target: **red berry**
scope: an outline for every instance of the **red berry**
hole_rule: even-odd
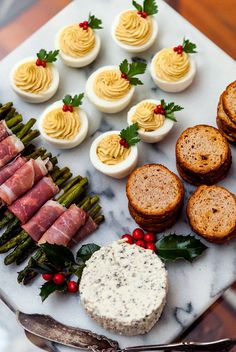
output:
[[[156,247],[154,243],[149,242],[147,243],[146,244],[145,248],[151,250],[155,252],[156,251]]]
[[[138,240],[138,242],[137,240],[135,244],[138,246],[143,247],[141,248],[146,248],[145,242],[142,240]]]
[[[144,236],[144,241],[147,242],[153,242],[151,243],[155,242],[156,237],[154,233],[150,232],[147,232]]]
[[[133,237],[129,234],[124,234],[123,236],[122,234],[122,239],[126,239],[126,242],[130,244],[133,244],[134,242],[134,241]]]
[[[36,61],[36,65],[39,66],[43,65],[42,64],[42,61],[38,58]]]
[[[53,276],[53,281],[56,285],[60,285],[65,282],[65,277],[63,273],[58,273]]]
[[[121,78],[127,79],[127,75],[124,73],[122,73],[121,76]]]
[[[120,145],[124,146],[125,142],[125,141],[122,137],[119,142],[120,144]]]
[[[67,284],[67,291],[70,293],[74,293],[78,292],[78,286],[77,282],[73,281],[69,281]]]
[[[142,13],[142,11],[137,11],[137,14],[141,15]]]
[[[52,274],[42,274],[42,278],[46,281],[51,281],[52,280],[54,275]]]
[[[135,240],[142,240],[144,237],[144,231],[142,229],[138,228],[136,228],[135,230],[134,228],[132,235]]]
[[[83,28],[84,26],[84,22],[80,22],[82,23],[79,23],[79,27]]]
[[[174,47],[173,49],[176,53],[178,51],[178,47]]]
[[[68,111],[68,106],[65,104],[64,104],[62,109],[64,112]]]
[[[165,115],[165,109],[163,108],[161,109],[160,110],[160,114]]]
[[[85,21],[83,22],[84,26],[89,26],[89,25],[88,21]]]
[[[142,18],[146,18],[147,17],[147,13],[146,12],[142,12],[141,15]]]
[[[88,27],[88,25],[84,25],[83,28],[83,30],[88,30],[89,25]]]
[[[44,59],[42,62],[42,66],[45,68],[47,63],[46,62]]]
[[[73,112],[73,106],[69,105],[68,108],[69,111],[72,112]]]
[[[125,142],[124,145],[125,146],[123,147],[128,149],[129,148],[129,144],[126,140]]]

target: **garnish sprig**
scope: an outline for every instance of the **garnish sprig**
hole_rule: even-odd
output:
[[[147,18],[147,16],[153,15],[157,13],[158,11],[158,7],[155,0],[145,0],[143,1],[143,5],[141,5],[134,0],[132,2],[133,6],[139,11],[137,13],[143,18]]]
[[[197,46],[194,43],[190,42],[190,40],[184,38],[183,41],[182,45],[179,45],[173,48],[173,49],[176,53],[181,55],[184,52],[189,54],[196,53],[198,52],[195,50]]]
[[[94,30],[95,29],[100,29],[104,28],[102,26],[101,28],[102,20],[97,18],[93,15],[89,14],[89,17],[87,21],[84,21],[80,23],[79,24],[80,27],[84,29],[82,30],[88,30],[88,28],[90,28]]]
[[[120,140],[119,142],[124,148],[128,148],[135,145],[136,144],[140,141],[140,139],[138,135],[138,130],[139,128],[138,123],[134,123],[126,128],[127,129],[122,129],[119,135],[120,136]]]
[[[167,118],[168,118],[176,122],[177,121],[174,115],[175,112],[185,109],[177,104],[176,106],[174,102],[168,103],[166,103],[164,99],[162,99],[160,104],[155,107],[154,112],[155,114],[159,114],[163,115]]]
[[[129,63],[127,59],[125,59],[119,66],[119,68],[121,72],[121,77],[129,81],[131,85],[135,85],[133,86],[139,85],[143,85],[143,82],[141,81],[136,77],[133,77],[140,74],[142,74],[145,72],[147,65],[146,63],[142,62],[135,62]]]
[[[56,61],[57,59],[58,53],[59,55],[59,50],[49,51],[48,53],[45,49],[41,49],[37,54],[37,58],[36,63],[37,66],[43,66],[45,68],[47,63],[51,63]]]
[[[66,95],[62,101],[63,101],[63,105],[62,110],[65,112],[70,111],[68,112],[73,112],[73,108],[82,105],[82,101],[84,97],[84,93],[80,93],[82,94],[76,95],[73,97],[70,95]]]

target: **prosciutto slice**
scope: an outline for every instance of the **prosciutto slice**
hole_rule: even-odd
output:
[[[12,136],[9,136],[0,142],[0,167],[2,167],[6,165],[9,162],[16,156],[24,149],[24,145],[19,138],[18,138],[14,135],[10,135]]]
[[[61,214],[65,212],[66,208],[60,204],[56,201],[52,200],[50,200],[45,203],[31,219],[25,224],[22,227],[32,238],[34,241],[38,242],[39,240],[42,236]]]
[[[32,159],[27,162],[12,175],[7,181],[0,186],[0,199],[8,205],[10,205],[17,199],[33,187],[34,183],[35,184],[48,173],[47,164],[48,159],[44,160],[40,158],[35,159],[37,160]]]
[[[40,208],[43,204],[51,198],[60,191],[57,185],[55,185],[52,179],[48,177],[43,177],[34,187],[23,196],[19,198],[7,209],[11,212],[19,219],[22,224],[25,224]]]
[[[74,237],[72,239],[70,244],[71,246],[77,244],[88,236],[96,230],[98,226],[90,216],[88,216],[86,221],[83,227],[81,227]]]
[[[6,165],[1,169],[0,170],[0,185],[1,185],[9,178],[20,168],[25,164],[27,160],[25,158],[18,156],[20,157],[15,158],[13,161]]]
[[[38,243],[41,244],[47,242],[53,244],[55,244],[67,246],[71,240],[81,227],[85,224],[86,218],[86,212],[82,209],[73,204],[54,222],[54,223],[44,234]]]
[[[3,119],[1,122],[0,120],[0,142],[9,136],[12,135],[12,131],[8,128],[6,123]]]

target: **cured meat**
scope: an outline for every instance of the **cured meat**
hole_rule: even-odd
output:
[[[4,166],[16,156],[24,149],[24,145],[19,138],[18,138],[14,135],[10,135],[12,136],[9,136],[0,142],[0,167],[2,167]]]
[[[11,130],[8,128],[6,123],[3,119],[1,122],[0,120],[0,142],[6,138],[10,135],[12,134]]]
[[[16,170],[17,170],[26,163],[26,159],[22,157],[18,156],[20,157],[15,158],[13,161],[6,165],[1,169],[0,170],[0,185],[2,184],[16,172]]]
[[[96,230],[98,226],[90,216],[88,216],[86,221],[83,227],[81,227],[74,237],[72,239],[70,244],[71,246],[77,244],[88,236]]]
[[[65,212],[66,208],[64,207],[56,201],[52,200],[50,200],[45,203],[31,219],[25,224],[22,227],[32,238],[34,241],[38,242],[39,240],[42,236],[61,214]]]
[[[12,175],[7,181],[0,186],[0,199],[8,205],[10,205],[17,199],[32,188],[34,184],[35,184],[44,176],[48,173],[47,165],[47,159],[43,160],[40,158],[35,159],[37,160],[32,159],[27,162]]]
[[[54,184],[51,178],[47,177],[43,177],[34,187],[23,196],[15,201],[8,209],[19,219],[22,224],[24,224],[39,210],[42,205],[56,194],[59,190],[58,186]]]
[[[78,231],[85,223],[86,219],[86,212],[82,209],[73,204],[54,222],[54,224],[47,230],[39,241],[39,245],[46,242],[53,244],[55,244],[67,246],[73,237]]]

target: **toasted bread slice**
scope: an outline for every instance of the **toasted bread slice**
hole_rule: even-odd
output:
[[[234,144],[235,142],[236,144],[236,132],[234,132],[230,131],[229,127],[224,124],[224,123],[219,116],[217,116],[216,121],[218,128],[222,134],[228,141],[229,142]]]
[[[236,122],[235,124],[227,114],[224,109],[223,104],[223,100],[222,102],[224,91],[220,97],[217,108],[217,117],[221,120],[225,127],[229,128],[227,129],[229,130],[235,133],[236,133]]]
[[[215,128],[211,126],[205,125],[198,125],[193,127],[186,129],[180,136],[177,141],[176,146],[176,160],[178,165],[180,165],[183,170],[190,171],[195,174],[205,174],[214,173],[218,171],[225,163],[227,159],[230,152],[230,148],[228,143],[225,137]]]
[[[197,188],[197,189],[190,197],[187,204],[187,214],[190,225],[195,232],[209,241],[219,243],[236,236],[236,196],[223,187],[217,186],[208,186],[204,185]]]
[[[222,99],[223,105],[224,110],[230,119],[235,123],[236,123],[236,81],[233,82],[227,86],[226,90],[224,91]]]
[[[183,201],[184,193],[183,185],[178,176],[176,175],[163,165],[157,164],[147,164],[133,171],[129,177],[126,186],[126,194],[131,205],[137,214],[144,217],[158,217],[163,219],[173,212],[174,212],[179,208]]]

